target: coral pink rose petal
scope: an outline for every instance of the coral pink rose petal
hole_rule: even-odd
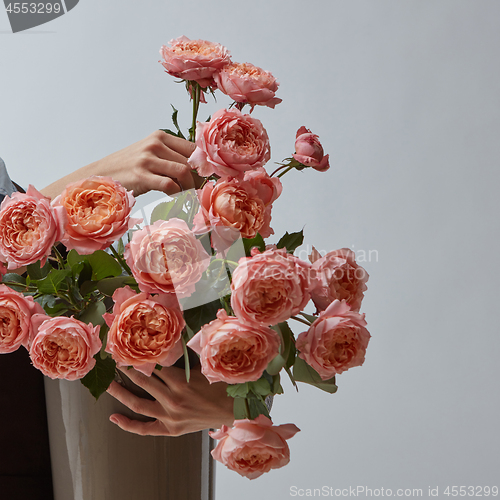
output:
[[[6,196],[0,207],[0,260],[8,264],[8,269],[14,269],[31,264],[39,260],[44,264],[47,257],[51,253],[52,247],[61,238],[67,221],[64,209],[60,208],[51,208],[50,199],[45,197],[30,185],[26,193],[13,193],[11,197]]]
[[[367,289],[366,283],[369,277],[365,269],[357,264],[355,260],[355,254],[351,249],[344,248],[330,252],[323,257],[320,256],[318,252],[314,250],[310,257],[312,263],[311,282],[311,296],[317,308],[318,312],[325,310],[333,300],[346,300],[352,311],[359,311],[364,294]]]
[[[314,168],[316,170],[323,172],[329,169],[329,155],[324,155],[324,151],[317,135],[312,133],[303,126],[297,131],[295,145],[295,154],[292,155],[294,159],[306,166]]]
[[[127,231],[143,219],[130,219],[130,213],[135,202],[132,192],[127,190],[118,182],[108,177],[94,176],[68,185],[61,195],[53,201],[53,206],[62,208],[67,212],[68,224],[61,242],[69,249],[74,249],[81,254],[89,254],[106,248],[123,236]]]
[[[15,291],[1,283],[0,288],[0,353],[8,353],[13,352],[18,349],[21,345],[28,348],[30,338],[32,337],[32,330],[31,317],[35,314],[44,314],[43,308],[30,297]]]
[[[241,383],[258,380],[271,360],[279,353],[279,338],[277,333],[268,327],[254,326],[242,322],[235,317],[228,316],[224,309],[220,309],[217,314],[217,319],[201,327],[200,331],[188,342],[188,346],[200,355],[200,359],[202,372],[211,383],[221,381],[231,384]]]
[[[196,129],[196,149],[187,161],[202,176],[207,177],[214,174],[224,178],[231,177],[243,178],[244,172],[262,167],[270,160],[270,145],[267,133],[260,121],[242,113],[236,109],[227,110],[223,109],[216,112],[209,122],[204,123],[198,122]]]
[[[285,466],[290,461],[290,451],[286,440],[294,436],[300,429],[293,424],[288,424],[273,426],[271,420],[263,415],[259,415],[256,419],[252,420],[247,419],[235,420],[232,428],[224,426],[218,431],[210,432],[211,437],[220,441],[212,452],[213,458],[227,466],[228,468],[249,479],[254,479],[271,470]]]
[[[215,82],[220,90],[238,103],[247,103],[251,105],[253,110],[254,105],[264,105],[273,108],[283,100],[276,97],[274,97],[279,85],[275,78],[271,73],[253,65],[248,63],[232,63],[227,65],[219,72],[214,75]]]
[[[231,300],[231,305],[238,319],[254,324],[267,325],[273,325],[288,319],[293,315],[303,310],[310,298],[308,272],[311,265],[287,253],[285,249],[269,249],[262,253],[254,250],[251,258],[241,258],[233,274],[231,287],[232,291]]]
[[[297,339],[296,346],[300,352],[299,357],[316,370],[324,381],[353,367],[363,365],[370,335],[366,329],[366,322],[363,315],[351,310],[348,304],[344,301],[334,300],[311,326],[308,331],[301,333]]]
[[[149,377],[156,365],[171,366],[183,353],[181,335],[185,323],[174,296],[164,295],[152,296],[146,293],[136,293],[128,287],[117,289],[113,295],[114,305],[113,312],[104,316],[106,322],[110,327],[107,340],[106,352],[110,353],[119,366],[132,366]]]
[[[135,232],[131,241],[125,248],[125,258],[131,269],[141,291],[152,293],[166,293],[175,294],[180,298],[190,296],[195,290],[195,286],[210,263],[210,257],[184,220],[174,218],[167,221],[160,220]]]
[[[33,337],[30,342],[30,355],[33,365],[45,375],[53,379],[77,380],[83,378],[95,365],[94,355],[101,349],[101,342],[99,338],[99,326],[94,327],[73,318],[63,317],[52,318],[41,314],[36,314],[32,316]]]
[[[214,74],[230,62],[229,51],[222,45],[203,40],[191,40],[184,36],[182,36],[169,42],[169,46],[161,46],[160,53],[163,59],[161,63],[169,75],[188,81],[196,81],[203,89],[214,84],[213,80]]]

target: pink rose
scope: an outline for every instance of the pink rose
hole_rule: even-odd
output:
[[[196,131],[196,149],[187,161],[202,177],[208,177],[214,173],[221,177],[237,177],[242,178],[245,171],[261,168],[270,158],[270,145],[267,133],[260,121],[235,109],[228,110],[223,109],[216,112],[209,122],[197,122]]]
[[[163,59],[161,63],[169,74],[180,79],[190,81],[195,81],[203,88],[213,85],[213,78],[214,74],[230,61],[229,51],[222,45],[203,40],[191,40],[184,36],[182,36],[169,42],[170,47],[166,46],[161,46],[160,53]]]
[[[249,479],[254,479],[271,470],[285,466],[290,461],[290,451],[286,441],[301,430],[293,424],[283,424],[275,427],[269,418],[260,414],[256,419],[252,420],[247,419],[235,420],[232,428],[223,425],[221,429],[214,432],[209,433],[212,438],[219,440],[215,449],[211,452],[214,459],[222,463],[232,470]]]
[[[3,284],[0,285],[0,353],[7,353],[14,352],[22,345],[28,349],[29,340],[32,335],[31,317],[35,314],[44,314],[42,307],[29,296],[25,296],[21,293],[15,291]]]
[[[233,229],[235,234],[244,238],[254,238],[258,232],[265,238],[275,233],[270,227],[272,203],[277,197],[281,191],[281,183],[278,178],[270,178],[263,168],[256,172],[246,172],[243,180],[232,178],[225,180],[221,180],[216,183],[210,182],[206,183],[202,190],[198,190],[198,198],[200,202],[200,210],[194,220],[194,232],[204,232],[209,229],[216,229],[221,226]]]
[[[369,277],[368,273],[360,266],[355,261],[355,253],[349,249],[345,248],[330,252],[323,257],[314,249],[310,257],[312,263],[311,282],[311,297],[315,304],[318,311],[324,311],[333,300],[345,300],[350,306],[352,311],[359,311],[364,294],[367,289],[366,283]]]
[[[44,264],[47,257],[51,253],[52,247],[62,236],[67,221],[64,209],[60,208],[51,208],[50,199],[45,197],[30,185],[26,193],[13,193],[11,197],[6,196],[0,207],[0,260],[8,263],[8,269],[14,269],[31,264],[39,260]]]
[[[307,331],[300,334],[297,339],[296,346],[300,352],[299,357],[316,370],[324,381],[353,367],[363,365],[370,335],[365,326],[364,314],[360,314],[351,310],[348,304],[344,301],[335,300],[320,315]]]
[[[100,327],[84,323],[71,317],[57,317],[53,318],[40,314],[36,314],[31,317],[34,336],[30,341],[30,355],[33,365],[45,375],[53,379],[77,380],[83,378],[95,365],[94,355],[98,353],[102,346],[99,336]]]
[[[125,258],[131,269],[141,291],[152,293],[175,293],[179,298],[191,295],[195,290],[195,286],[210,263],[210,257],[184,221],[175,217],[166,221],[158,220],[153,224],[135,232],[131,241],[125,248]]]
[[[283,100],[276,97],[274,97],[279,85],[275,78],[271,73],[253,65],[248,63],[230,63],[214,75],[215,82],[220,90],[238,103],[247,103],[251,105],[253,110],[254,105],[263,105],[273,108]]]
[[[175,298],[171,295],[158,295],[153,297],[146,293],[136,293],[128,287],[117,289],[113,295],[114,304],[113,313],[104,315],[104,319],[110,328],[107,339],[106,352],[110,353],[119,366],[130,366],[150,377],[156,365],[171,366],[183,353],[181,335],[185,323]]]
[[[74,249],[82,255],[90,254],[97,250],[103,250],[119,239],[131,228],[143,219],[130,219],[130,213],[135,201],[131,191],[127,191],[120,183],[108,177],[94,176],[71,184],[53,201],[53,206],[63,208],[66,212],[69,221],[61,241],[68,249]]]
[[[329,155],[324,155],[324,151],[318,136],[312,133],[303,126],[297,131],[295,145],[295,154],[292,155],[294,159],[306,166],[314,168],[316,170],[323,172],[329,169]]]
[[[232,275],[231,294],[231,305],[237,317],[250,323],[264,325],[274,325],[288,319],[302,310],[310,299],[308,272],[310,265],[287,253],[285,249],[270,249],[261,253],[256,249],[252,249],[252,257],[240,259],[239,264]]]
[[[258,380],[271,360],[279,353],[279,336],[275,331],[267,327],[250,325],[242,322],[237,318],[228,316],[225,310],[220,309],[217,314],[217,319],[201,327],[200,331],[188,342],[188,346],[200,355],[201,368],[202,372],[211,383],[221,381],[231,384],[241,383]]]

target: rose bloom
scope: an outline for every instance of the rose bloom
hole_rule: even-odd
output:
[[[312,263],[311,278],[311,297],[319,311],[324,311],[333,300],[345,300],[350,306],[352,311],[359,311],[364,294],[367,289],[366,283],[369,277],[365,269],[355,262],[355,253],[349,249],[345,248],[330,252],[323,257],[314,249],[310,257]]]
[[[153,297],[146,293],[136,293],[128,287],[117,289],[113,295],[114,304],[113,313],[103,315],[106,322],[110,328],[107,339],[106,352],[110,353],[119,366],[130,366],[150,377],[156,365],[171,366],[183,353],[181,334],[185,323],[175,298],[170,295],[158,295]]]
[[[29,296],[25,296],[21,293],[15,291],[2,283],[0,286],[0,353],[7,353],[14,352],[22,345],[27,348],[32,332],[31,317],[35,314],[44,314],[43,308]]]
[[[6,196],[0,207],[0,259],[8,264],[8,269],[14,269],[31,264],[39,260],[44,264],[47,257],[51,253],[52,247],[62,236],[67,220],[64,209],[55,207],[51,208],[50,199],[44,196],[30,185],[26,193],[13,193],[11,197]]]
[[[203,40],[191,40],[184,36],[169,41],[170,46],[161,46],[160,53],[164,61],[159,61],[169,74],[180,79],[190,81],[195,81],[203,88],[213,85],[213,78],[214,74],[230,61],[229,51],[222,45]]]
[[[288,319],[302,310],[310,299],[308,272],[310,265],[287,253],[285,249],[270,249],[261,253],[256,249],[252,249],[252,257],[240,259],[239,264],[233,273],[231,288],[231,305],[237,317],[250,323],[264,325],[274,325]]]
[[[30,355],[33,366],[41,371],[45,375],[53,379],[77,380],[83,378],[95,365],[94,355],[98,353],[102,346],[99,336],[100,327],[84,323],[72,317],[57,317],[53,318],[40,314],[36,314],[31,317],[34,336],[30,341]]]
[[[283,100],[274,96],[279,85],[275,78],[271,73],[253,65],[248,63],[230,63],[214,75],[215,82],[220,90],[238,103],[247,103],[251,105],[253,110],[254,105],[263,105],[273,108]]]
[[[127,191],[120,183],[108,177],[94,176],[71,184],[53,201],[53,207],[62,207],[66,212],[69,221],[61,241],[68,249],[74,249],[79,253],[85,255],[104,249],[123,236],[127,230],[143,220],[141,219],[130,219],[130,213],[135,201],[131,191]]]
[[[124,254],[141,291],[152,293],[175,293],[179,298],[191,295],[195,290],[195,286],[210,263],[210,257],[184,221],[175,217],[166,221],[158,220],[153,224],[135,232],[130,243],[126,245]]]
[[[249,479],[254,479],[271,470],[283,467],[289,463],[290,457],[290,451],[286,441],[301,430],[293,424],[284,424],[275,426],[269,418],[261,414],[253,420],[245,419],[235,420],[232,428],[223,425],[221,429],[214,432],[209,433],[212,438],[219,440],[218,444],[211,452],[214,459],[222,463],[232,470]]]
[[[348,304],[344,301],[335,300],[320,315],[307,331],[300,334],[297,339],[296,346],[300,352],[299,357],[316,370],[324,381],[353,367],[363,365],[370,335],[365,326],[364,314],[360,314],[351,310]]]
[[[227,110],[223,109],[215,112],[209,122],[197,122],[196,131],[196,148],[187,162],[197,170],[199,175],[207,178],[214,173],[222,178],[233,177],[243,178],[244,172],[262,167],[270,158],[270,145],[268,135],[261,122],[249,115],[243,114],[237,109]]]
[[[314,168],[316,170],[323,172],[329,169],[329,155],[324,155],[324,151],[318,136],[312,133],[303,126],[297,131],[295,145],[295,154],[292,155],[294,159],[306,166]]]
[[[278,355],[280,339],[275,331],[267,327],[246,324],[235,317],[229,316],[224,309],[220,309],[217,314],[217,319],[201,327],[200,331],[186,344],[200,355],[201,370],[210,383],[221,381],[231,384],[241,383],[258,380],[271,360]]]
[[[275,233],[270,226],[272,204],[281,192],[282,186],[280,181],[277,177],[271,178],[262,167],[257,171],[246,172],[243,180],[232,178],[214,183],[209,181],[198,193],[198,198],[200,202],[200,210],[194,219],[194,232],[202,232],[222,226],[233,229],[236,235],[245,238],[254,238],[259,232],[265,239]]]

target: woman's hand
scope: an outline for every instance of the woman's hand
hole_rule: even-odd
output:
[[[192,173],[187,161],[196,146],[192,143],[159,130],[154,132],[144,139],[106,157],[79,169],[48,186],[41,191],[44,195],[53,198],[60,194],[68,184],[95,175],[111,177],[119,182],[127,189],[133,191],[135,197],[152,190],[162,191],[170,196],[183,190],[195,188],[200,183],[200,179],[197,175]]]
[[[164,367],[160,370],[155,370],[152,376],[148,377],[134,369],[123,370],[124,374],[154,397],[155,401],[138,397],[133,394],[116,382],[111,384],[107,392],[134,412],[155,419],[154,421],[146,422],[130,419],[120,414],[111,414],[110,420],[126,431],[141,435],[154,435],[177,436],[210,428],[219,428],[224,424],[231,427],[233,423],[233,398],[227,396],[226,390],[227,384],[220,382],[210,384],[200,370],[199,366],[191,369],[190,382],[187,383],[184,369],[173,367]]]

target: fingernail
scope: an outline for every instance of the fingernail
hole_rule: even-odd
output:
[[[112,423],[117,424],[118,424],[118,419],[114,416],[113,415],[109,417],[109,419]]]

